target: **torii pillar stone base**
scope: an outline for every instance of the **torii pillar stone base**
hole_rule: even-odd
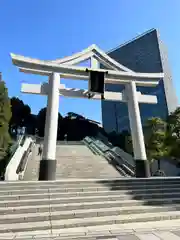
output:
[[[48,159],[42,159],[40,162],[39,180],[40,181],[45,181],[56,180],[56,160]]]
[[[150,171],[148,160],[144,160],[140,159],[142,160],[135,159],[135,173],[137,178],[147,178],[151,176]]]

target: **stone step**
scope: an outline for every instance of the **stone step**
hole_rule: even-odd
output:
[[[40,209],[44,205],[50,205],[54,212],[55,211],[60,210],[58,211],[64,210],[65,207],[67,210],[71,210],[75,208],[77,209],[92,208],[92,205],[98,207],[96,208],[100,208],[103,204],[108,207],[110,206],[108,204],[119,207],[128,206],[139,206],[144,204],[145,205],[169,205],[180,204],[180,198],[164,198],[160,196],[158,196],[160,197],[155,199],[153,198],[137,200],[127,199],[123,199],[116,196],[106,197],[104,196],[100,198],[98,196],[97,198],[91,197],[86,198],[86,200],[83,200],[83,198],[72,198],[71,197],[67,204],[66,198],[62,199],[63,198],[57,199],[37,199],[30,201],[31,200],[11,201],[7,201],[1,202],[0,209],[5,208],[7,208],[2,211],[10,209],[9,210],[11,211],[17,207],[24,207],[24,211],[29,208],[29,213],[30,211],[30,207],[34,206],[35,209]]]
[[[134,190],[130,191],[116,190],[107,190],[95,191],[91,191],[83,192],[85,191],[75,192],[59,192],[58,190],[54,191],[54,189],[46,189],[46,191],[40,193],[37,191],[32,192],[28,194],[27,193],[19,192],[19,194],[14,194],[14,191],[13,194],[0,195],[0,202],[2,201],[6,201],[34,199],[43,199],[48,198],[52,199],[57,198],[63,198],[80,197],[84,197],[95,196],[93,197],[100,196],[112,196],[116,195],[120,197],[125,198],[128,196],[126,195],[133,197],[131,198],[138,197],[143,197],[147,197],[153,195],[153,197],[159,196],[159,194],[164,195],[169,194],[168,196],[178,195],[179,194],[180,196],[180,189],[175,188],[169,189],[171,188],[166,188],[162,189],[150,189],[152,190],[146,189]]]
[[[147,186],[135,187],[137,186],[132,187],[116,186],[112,187],[104,186],[95,186],[85,187],[81,186],[77,187],[68,187],[64,188],[60,186],[53,186],[55,187],[48,186],[44,187],[46,186],[39,187],[41,186],[36,186],[29,188],[12,188],[5,188],[0,190],[0,196],[13,195],[21,195],[35,193],[47,193],[49,192],[54,193],[58,192],[59,193],[63,193],[68,192],[66,193],[84,192],[111,191],[121,191],[125,193],[126,192],[131,193],[129,192],[135,193],[139,191],[145,192],[148,190],[147,189],[151,192],[155,191],[155,189],[160,192],[163,192],[165,189],[168,193],[168,189],[172,189],[172,192],[175,191],[178,193],[180,188],[179,189],[180,186],[176,185],[168,185],[160,186],[152,185],[152,186],[145,187]]]
[[[4,215],[0,214],[0,224],[20,223],[27,222],[38,222],[52,220],[59,220],[68,219],[96,217],[107,216],[119,216],[128,214],[129,215],[147,213],[167,212],[170,211],[180,211],[180,205],[176,205],[174,206],[142,206],[118,207],[110,207],[106,208],[102,207],[99,209],[82,209],[78,210],[76,209],[72,210],[56,211],[51,211],[51,207],[47,206],[46,207],[46,211],[41,212],[27,213],[18,213],[18,211],[15,211],[10,214],[4,213]]]
[[[0,237],[1,240],[10,240],[14,239],[19,240],[24,240],[24,239],[28,240],[32,239],[43,240],[47,239],[60,240],[98,240],[96,239],[107,240],[113,239],[117,236],[119,237],[116,239],[129,240],[133,239],[131,236],[134,234],[138,234],[150,232],[154,228],[158,233],[158,230],[165,230],[165,231],[174,229],[175,232],[180,224],[180,220],[166,220],[164,221],[159,221],[143,223],[116,224],[110,225],[98,226],[94,226],[83,228],[72,228],[58,229],[52,230],[51,234],[49,230],[43,231],[33,231],[27,232],[9,233],[1,234]],[[170,239],[173,240],[172,235]],[[121,234],[121,239],[120,237]]]
[[[109,208],[116,207],[120,208],[124,207],[129,208],[141,206],[143,205],[151,207],[155,206],[170,207],[173,209],[180,204],[180,200],[179,198],[167,199],[169,198],[165,199],[159,198],[161,199],[148,199],[146,202],[141,200],[125,200],[127,201],[121,200],[111,200],[101,201],[101,199],[96,200],[98,201],[90,202],[84,202],[68,203],[62,204],[57,201],[53,201],[49,202],[49,200],[41,202],[43,204],[37,204],[37,202],[33,202],[33,204],[24,206],[20,205],[18,206],[0,207],[0,213],[1,215],[10,214],[19,214],[28,213],[45,212],[52,211],[50,212],[61,211],[71,211],[75,210],[94,209]]]
[[[95,159],[104,159],[98,155],[94,155],[93,153],[88,154],[87,152],[77,153],[73,153],[69,151],[66,153],[56,154],[56,158],[58,158],[63,160],[67,158],[70,159],[84,159],[84,161],[86,161],[90,159],[90,158]]]
[[[158,186],[162,186],[166,185],[170,186],[180,186],[180,181],[152,181],[147,181],[147,182],[142,180],[140,183],[140,181],[134,182],[129,181],[123,182],[125,181],[120,181],[117,179],[113,179],[113,178],[108,181],[101,180],[97,179],[93,179],[93,181],[89,181],[89,179],[82,179],[85,181],[81,182],[77,181],[77,179],[69,179],[72,181],[57,181],[47,182],[43,181],[39,182],[35,181],[31,181],[25,182],[26,181],[15,182],[8,182],[0,183],[0,190],[7,189],[15,189],[34,188],[46,188],[61,187],[65,188],[80,187],[92,187],[103,186],[114,187],[118,186],[127,187],[145,187]],[[125,178],[128,179],[132,179],[130,178]]]
[[[108,193],[112,193],[116,192],[120,195],[125,194],[129,194],[154,193],[158,192],[165,193],[170,193],[174,192],[179,193],[180,189],[179,187],[175,187],[169,188],[171,187],[164,186],[164,188],[155,188],[155,185],[154,188],[148,188],[137,189],[139,188],[133,189],[123,189],[122,191],[121,187],[117,187],[114,189],[109,189],[109,187],[101,187],[95,188],[97,187],[83,188],[71,188],[67,189],[63,188],[53,188],[47,189],[49,188],[41,189],[35,189],[23,190],[0,191],[0,201],[10,197],[12,198],[13,197],[17,199],[21,199],[23,197],[32,198],[41,196],[45,194],[49,195],[50,194],[58,194],[64,196],[75,196],[82,195],[86,196],[91,195],[96,195],[104,193],[104,194]]]
[[[62,197],[58,197],[58,194],[51,194],[45,198],[42,194],[42,198],[38,199],[30,199],[10,200],[0,201],[0,207],[4,207],[23,206],[37,205],[48,204],[53,204],[57,203],[62,204],[72,203],[79,202],[83,203],[86,202],[92,202],[97,201],[100,199],[104,201],[112,200],[114,201],[121,200],[125,201],[126,200],[141,200],[147,202],[151,202],[157,199],[161,199],[161,201],[163,201],[167,199],[178,199],[180,202],[180,193],[172,192],[174,193],[161,193],[161,192],[153,194],[147,194],[149,193],[141,194],[137,194],[133,195],[133,194],[126,195],[122,195],[120,196],[114,192],[114,194],[103,195],[103,194],[99,196],[84,196],[68,197],[66,196]]]
[[[76,160],[80,159],[78,160],[84,159],[84,161],[86,161],[90,159],[93,159],[108,161],[99,155],[89,154],[88,154],[85,152],[81,154],[77,153],[74,153],[68,152],[64,154],[56,154],[56,157],[61,158],[63,162],[65,158],[70,159],[78,159]]]
[[[96,178],[96,176],[91,174],[90,174],[88,177],[86,173],[86,175],[80,174],[72,174],[74,175],[70,174],[69,175],[61,174],[59,175],[58,173],[56,176],[56,179],[60,179],[65,176],[67,176],[72,179],[74,179],[78,176],[79,178],[79,176],[85,179],[89,177],[93,177]],[[101,176],[103,177],[107,176],[112,177],[113,174],[113,177],[117,177],[117,178],[121,175],[117,172],[118,173],[114,172],[116,173],[111,173],[103,175]]]
[[[63,236],[63,237],[55,235],[50,235],[52,234],[45,235],[43,234],[42,236],[33,238],[30,236],[29,238],[28,235],[25,239],[28,240],[36,239],[37,240],[68,240],[66,239],[75,240],[97,240],[97,237],[95,236],[89,237],[91,236],[86,237],[88,236],[83,236],[73,237],[69,236],[71,237]],[[111,236],[107,239],[107,236],[103,236],[105,237],[100,237],[101,240],[119,240],[118,238],[112,236],[111,238]],[[16,240],[24,240],[24,239],[20,238],[16,238]],[[2,239],[0,236],[0,240]],[[10,238],[11,240],[13,239],[11,238]],[[160,240],[159,238],[158,240]],[[8,240],[9,238],[8,239],[6,238]]]
[[[115,237],[120,235],[125,236],[136,233],[136,234],[145,233],[153,231],[175,231],[179,229],[180,221],[179,219],[174,220],[154,221],[148,222],[143,222],[120,224],[101,225],[84,227],[72,228],[55,229],[49,230],[29,231],[25,231],[14,233],[13,232],[3,233],[0,234],[0,240],[10,240],[14,239],[19,240],[24,240],[24,239],[28,240],[32,239],[43,240],[47,239],[60,240],[89,240],[89,238],[95,240],[99,239],[103,240],[112,239],[109,237]],[[126,240],[131,240],[127,236]]]
[[[64,159],[68,159],[72,160],[70,159],[75,160],[73,159],[88,161],[91,159],[95,159],[99,160],[100,158],[100,160],[104,159],[104,161],[108,161],[102,157],[101,156],[96,154],[96,155],[92,153],[88,154],[87,152],[77,153],[73,153],[69,151],[67,153],[61,154],[63,153],[59,154],[56,154],[56,159],[62,159],[60,160],[64,161]],[[73,162],[72,163],[73,165]]]
[[[178,211],[174,211],[172,212],[167,212],[149,213],[135,214],[129,215],[113,216],[82,218],[62,220],[55,220],[39,222],[17,223],[19,224],[1,224],[0,227],[0,233],[14,232],[12,233],[27,231],[47,230],[51,229],[56,230],[54,229],[73,228],[77,228],[81,227],[81,228],[93,226],[96,227],[101,225],[120,224],[135,223],[139,222],[140,223],[165,220],[169,220],[180,219],[180,212]]]
[[[63,163],[59,164],[58,166],[57,164],[57,171],[62,169],[65,170],[69,171],[72,170],[76,169],[77,170],[82,170],[84,172],[90,170],[92,170],[98,172],[99,169],[109,169],[113,167],[112,165],[108,165],[108,163],[106,162],[99,163],[95,164],[94,165],[92,161],[91,160],[91,164],[87,163],[83,162],[85,163],[79,163],[75,162],[74,164],[68,165],[67,162],[63,164]],[[62,164],[64,165],[62,166],[61,164]]]
[[[83,170],[82,172],[82,169],[76,170],[75,168],[71,169],[73,170],[67,171],[67,169],[62,169],[56,172],[56,180],[57,178],[57,177],[61,177],[60,179],[66,176],[72,176],[73,179],[75,179],[80,176],[84,178],[93,178],[95,179],[100,177],[105,178],[103,177],[115,178],[115,177],[117,178],[121,176],[120,172],[113,168],[107,169],[99,168],[97,171],[93,170],[93,166],[89,171],[87,170]]]
[[[145,183],[152,182],[178,182],[176,183],[180,182],[180,177],[160,177],[142,178],[125,178],[121,177],[117,180],[118,179],[115,179],[115,183],[136,183],[147,182]],[[80,184],[89,183],[108,183],[112,181],[112,179],[110,180],[107,178],[97,180],[91,179],[86,179],[86,180],[79,178],[77,178],[75,182],[76,183],[82,183]],[[69,183],[74,184],[74,181],[71,180],[67,178],[62,179],[57,181],[40,181],[42,182],[35,181],[31,183],[37,184],[40,183],[44,184],[49,183],[54,183],[58,184],[59,183],[64,184]],[[30,183],[31,181],[26,181],[22,182],[16,181],[13,181],[9,182],[1,182],[0,185],[16,184],[18,185],[23,183],[24,184]]]
[[[66,166],[65,163],[63,167],[61,166],[57,166],[57,172],[62,170],[65,171],[69,172],[70,171],[82,171],[82,173],[86,172],[90,172],[90,171],[94,172],[99,173],[100,170],[104,171],[112,169],[116,169],[113,166],[109,165],[106,164],[108,163],[103,164],[105,163],[102,164],[87,166],[87,164],[79,164],[78,166],[78,164],[70,166]],[[97,178],[98,180],[98,176],[97,174]],[[99,178],[101,178],[100,175]]]
[[[77,163],[81,163],[83,164],[88,163],[89,165],[96,164],[98,165],[100,163],[106,163],[107,165],[108,161],[102,157],[95,155],[86,156],[84,155],[81,156],[75,155],[71,156],[72,157],[68,156],[57,156],[57,157],[59,160],[58,164],[61,160],[61,162],[66,164],[69,165],[75,165],[76,161]]]
[[[97,175],[102,177],[106,177],[108,176],[109,178],[114,177],[112,178],[117,177],[117,179],[120,175],[121,177],[121,173],[115,170],[111,171],[110,171],[106,173],[101,174],[103,173],[99,172],[96,174],[91,172],[91,173],[74,172],[72,173],[56,173],[56,179],[61,179],[63,177],[68,177],[72,179],[76,179],[74,178],[80,177],[85,179],[91,177],[92,179],[92,176],[95,180],[97,177]]]
[[[0,195],[16,195],[21,194],[19,195],[28,194],[33,194],[38,192],[40,193],[57,192],[61,193],[68,192],[68,193],[75,192],[88,192],[95,191],[93,192],[100,191],[126,191],[144,191],[148,190],[152,191],[156,189],[160,191],[166,189],[172,189],[172,191],[174,191],[178,192],[180,188],[180,185],[167,184],[165,185],[152,185],[147,187],[142,185],[140,186],[126,186],[116,185],[111,187],[107,186],[99,185],[83,187],[85,186],[75,186],[67,187],[67,188],[60,185],[54,185],[56,186],[51,185],[43,186],[38,186],[29,187],[15,188],[7,188],[9,189],[3,188],[5,189],[0,188]]]
[[[81,218],[77,219],[57,220],[51,220],[52,226],[53,229],[67,227],[71,228],[76,227],[80,227],[95,226],[105,224],[121,224],[135,222],[143,222],[156,221],[165,220],[176,219],[180,219],[180,211],[171,211],[167,212],[149,213],[134,214],[130,215],[113,216],[103,217],[105,216],[99,217]]]
[[[159,183],[168,183],[166,182],[176,183],[174,182],[179,183],[180,181],[180,177],[174,178],[176,177],[160,177],[142,178],[127,178],[121,177],[118,179],[113,179],[116,181],[113,183],[117,183],[126,184],[131,183],[133,184],[145,182],[143,183],[150,183],[154,182]],[[96,180],[92,178],[84,180],[85,179],[77,178],[75,182],[76,183],[82,183],[80,184],[88,183],[108,183],[112,182],[112,179],[106,178],[101,179],[103,178],[96,179]],[[62,179],[57,181],[47,181],[50,183],[56,182],[57,183],[61,182],[61,184],[64,184],[69,183],[74,184],[74,182],[67,178]],[[44,183],[46,183],[45,181]]]
[[[57,170],[61,170],[61,169],[69,171],[67,170],[75,170],[73,169],[79,170],[83,170],[83,172],[90,170],[94,170],[94,171],[98,172],[99,169],[108,169],[113,168],[113,166],[104,161],[102,162],[98,162],[97,165],[94,161],[94,164],[91,159],[91,162],[79,162],[79,163],[75,161],[74,164],[68,164],[67,161],[64,163],[60,163],[62,164],[57,165]]]

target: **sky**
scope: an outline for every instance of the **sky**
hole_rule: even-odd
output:
[[[45,60],[52,60],[66,56],[80,51],[92,44],[99,46],[102,50],[107,51],[123,43],[152,28],[158,28],[161,38],[168,48],[169,56],[169,63],[171,67],[174,83],[179,102],[180,100],[180,85],[179,80],[180,76],[179,72],[180,40],[180,0],[174,0],[106,0],[25,0],[0,0],[0,70],[7,85],[10,97],[14,96],[18,97],[31,107],[32,113],[37,113],[41,108],[46,106],[47,100],[46,96],[24,94],[20,92],[21,83],[39,83],[47,81],[47,77],[22,73],[18,71],[17,67],[13,65],[9,53],[13,53]],[[93,120],[101,121],[101,105],[100,101],[82,99],[64,98],[60,97],[59,108],[60,113],[64,115],[68,112],[75,112]],[[87,88],[87,82],[70,80],[61,80],[68,87],[83,88]]]

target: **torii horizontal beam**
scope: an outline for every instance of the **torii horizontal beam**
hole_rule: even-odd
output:
[[[60,96],[78,98],[84,98],[88,99],[88,94],[89,94],[88,90],[72,88],[65,88],[65,85],[61,84],[59,86],[59,94]],[[48,83],[38,84],[27,84],[23,83],[21,88],[21,92],[24,93],[31,94],[44,95],[48,95]],[[127,98],[125,92],[109,92],[109,91],[104,93],[104,100],[112,101],[127,102]],[[137,92],[138,98],[138,102],[141,103],[156,104],[157,102],[157,97],[153,95],[144,95],[140,93],[142,92]],[[99,94],[93,93],[90,99],[95,100],[101,100],[101,95]]]
[[[53,73],[51,71],[39,70],[32,69],[26,68],[19,68],[20,72],[24,72],[24,73],[40,75],[45,76],[49,76]],[[65,73],[64,74],[60,74],[61,78],[65,79],[78,80],[88,80],[89,78],[89,74],[85,73],[81,75],[77,75]],[[159,82],[158,80],[154,81],[148,80],[135,80],[136,86],[140,86],[153,87],[157,86]],[[112,79],[108,77],[105,77],[105,83],[112,84],[119,84],[123,85],[128,83],[131,81],[126,79],[121,79],[119,82],[119,79]]]
[[[124,83],[122,84],[128,83],[132,81],[138,81],[139,86],[154,86],[158,85],[159,80],[164,77],[164,73],[145,73],[127,72],[110,70],[100,69],[95,69],[77,66],[71,66],[60,64],[29,58],[22,56],[11,54],[12,59],[14,64],[18,66],[19,68],[23,70],[28,69],[29,74],[30,73],[35,73],[34,70],[36,70],[36,74],[38,71],[53,72],[58,72],[56,73],[64,74],[64,77],[67,76],[71,75],[72,79],[75,74],[76,79],[82,75],[84,79],[85,77],[89,80],[89,73],[86,71],[94,71],[105,72],[106,74],[105,79],[105,83],[120,84]],[[109,79],[108,81],[106,80]]]

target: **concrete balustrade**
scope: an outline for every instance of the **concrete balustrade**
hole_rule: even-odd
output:
[[[24,175],[25,175],[28,164],[28,162],[32,159],[33,155],[32,154],[32,150],[35,146],[35,142],[31,142],[29,146],[29,149],[23,153],[27,152],[25,153],[28,155],[24,158],[26,158],[24,164],[23,168],[21,165],[22,169],[18,175],[19,175],[19,180],[23,180],[24,179]]]
[[[18,167],[22,157],[24,153],[28,148],[31,142],[33,142],[32,138],[28,137],[28,139],[27,137],[22,147],[20,144],[12,158],[11,159],[6,169],[5,176],[5,181],[15,181],[19,180],[19,174],[16,173],[16,171]]]

